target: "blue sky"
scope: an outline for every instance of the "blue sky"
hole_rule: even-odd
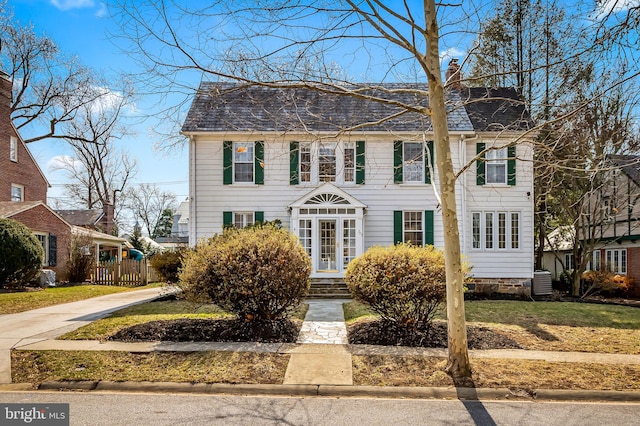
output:
[[[12,0],[8,5],[13,9],[15,19],[24,25],[32,23],[37,34],[46,34],[56,42],[62,53],[77,56],[82,64],[93,68],[108,76],[120,70],[131,71],[133,65],[129,58],[121,53],[108,38],[107,31],[114,29],[108,17],[106,6],[103,2],[91,0]],[[137,159],[139,171],[133,183],[155,183],[163,189],[176,193],[179,202],[188,197],[188,153],[186,147],[181,151],[175,151],[168,154],[156,151],[153,147],[158,138],[148,130],[154,123],[149,120],[136,127],[136,135],[116,143]],[[30,149],[53,187],[49,191],[49,203],[55,204],[56,199],[64,198],[64,190],[62,186],[67,180],[64,172],[52,170],[50,166],[57,156],[71,154],[69,150],[62,141],[46,140],[29,144]],[[144,110],[144,103],[134,105],[137,110]]]

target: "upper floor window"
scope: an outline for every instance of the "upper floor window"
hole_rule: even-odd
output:
[[[360,184],[364,183],[364,163],[365,159],[364,141],[354,142],[290,142],[290,184],[327,182],[340,183],[355,183]]]
[[[227,185],[235,183],[247,183],[264,184],[264,177],[263,142],[237,142],[225,141],[223,144],[223,183]]]
[[[254,145],[250,142],[234,142],[234,149],[233,166],[234,174],[234,183],[245,182],[253,182],[254,172]]]
[[[505,147],[501,149],[491,150],[486,153],[486,182],[490,184],[506,184],[507,180],[507,151]]]
[[[431,173],[433,169],[434,161],[434,146],[432,141],[422,142],[416,142],[394,141],[394,183],[431,183]]]
[[[12,184],[11,187],[11,201],[21,202],[24,201],[24,188],[22,185]]]
[[[506,184],[512,186],[516,185],[516,146],[511,146],[503,148],[489,149],[483,141],[476,144],[476,152],[478,156],[476,163],[476,181],[477,185],[494,184]]]
[[[10,140],[10,160],[14,162],[18,162],[18,141],[17,137],[11,135]]]

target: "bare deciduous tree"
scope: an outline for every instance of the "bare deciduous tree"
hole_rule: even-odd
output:
[[[134,215],[142,221],[142,225],[151,238],[156,238],[159,231],[158,227],[162,225],[162,221],[167,210],[174,211],[177,207],[176,195],[168,191],[162,191],[156,184],[141,184],[137,186],[129,189],[125,195],[127,200],[128,207],[133,211]]]

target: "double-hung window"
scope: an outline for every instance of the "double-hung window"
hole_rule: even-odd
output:
[[[480,250],[516,250],[520,248],[520,212],[492,211],[486,211],[484,212],[472,212],[472,248]]]
[[[223,141],[223,185],[252,183],[259,184],[264,184],[264,145],[262,141],[250,142],[239,142]]]
[[[332,143],[321,143],[318,148],[318,174],[320,182],[336,182],[336,172],[337,168],[336,161],[337,161],[336,154],[336,144]]]
[[[251,142],[235,142],[234,145],[233,163],[234,179],[234,183],[245,183],[254,181],[254,144]]]
[[[433,141],[419,142],[394,141],[394,183],[398,184],[409,183],[413,184],[418,183],[431,183],[431,175],[434,165],[434,148]]]
[[[434,244],[434,210],[427,210],[423,211],[417,210],[415,211],[394,211],[394,243],[400,243],[402,242],[420,246],[427,244]]]
[[[486,182],[489,184],[507,184],[507,148],[500,148],[502,149],[489,150],[486,154]]]

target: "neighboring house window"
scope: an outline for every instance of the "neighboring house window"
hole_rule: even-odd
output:
[[[504,250],[511,249],[515,250],[520,248],[520,212],[488,211],[490,212],[472,212],[472,248],[476,249],[495,250],[493,249]]]
[[[609,271],[614,273],[621,274],[627,274],[627,256],[626,249],[612,249],[610,250],[606,250],[606,265]]]
[[[592,256],[592,261],[589,269],[598,271],[601,270],[601,251],[599,250],[594,250]]]
[[[476,163],[476,181],[477,185],[494,184],[507,184],[511,186],[516,185],[516,146],[510,146],[506,148],[502,148],[486,150],[486,144],[481,142],[476,144],[476,153],[480,156]]]
[[[573,270],[575,266],[574,263],[574,257],[573,253],[566,253],[565,256],[565,260],[564,265],[566,270]]]
[[[296,185],[302,183],[315,183],[326,182],[363,184],[365,179],[365,170],[364,165],[365,155],[364,141],[354,142],[320,143],[300,142],[290,142],[290,185]]]
[[[53,267],[57,266],[57,236],[46,233],[34,231],[36,237],[41,244],[43,249],[44,254],[43,261],[43,266],[49,266]]]
[[[264,184],[264,146],[263,142],[235,142],[225,141],[223,144],[223,183],[227,185],[235,183],[247,183]]]
[[[223,214],[223,227],[232,226],[239,229],[252,225],[257,222],[264,222],[264,212],[260,211],[250,212],[236,212],[224,211]]]
[[[425,143],[419,142],[412,142],[394,141],[394,183],[431,183],[431,170],[433,169],[434,153],[433,142],[429,141]]]
[[[35,235],[41,244],[44,252],[43,265],[48,265],[49,263],[49,235],[44,233],[34,232]]]
[[[398,243],[403,242],[421,246],[425,244],[434,244],[434,214],[433,210],[428,210],[424,211],[394,211],[394,243]]]
[[[24,201],[24,186],[15,184],[11,184],[11,201],[21,202]]]
[[[18,141],[17,137],[11,136],[10,139],[10,160],[14,162],[18,162]]]

